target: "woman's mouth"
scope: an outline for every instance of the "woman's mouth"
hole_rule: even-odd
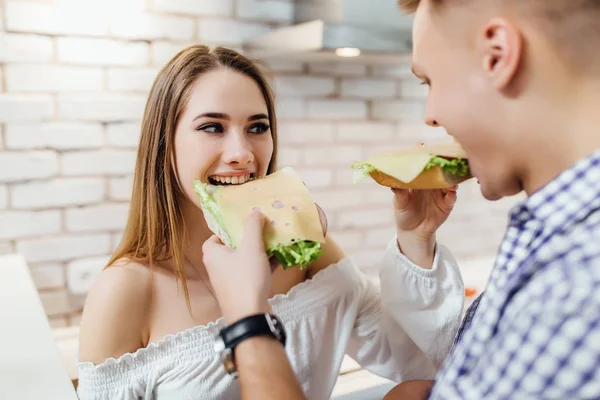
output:
[[[209,183],[213,185],[240,185],[246,183],[255,179],[255,173],[245,175],[241,176],[226,176],[214,175],[209,177]]]

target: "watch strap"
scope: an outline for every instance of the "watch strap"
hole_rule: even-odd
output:
[[[241,342],[249,338],[257,336],[271,336],[280,341],[285,347],[286,336],[282,325],[278,318],[272,315],[266,314],[259,314],[244,318],[221,330],[220,335],[226,349],[234,349]]]

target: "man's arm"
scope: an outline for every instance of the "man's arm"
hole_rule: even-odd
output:
[[[282,399],[297,400],[305,400],[306,398],[296,378],[287,358],[284,348],[281,343],[270,337],[254,337],[244,341],[237,346],[235,352],[236,363],[239,373],[240,386],[242,391],[241,396],[243,400],[278,400]]]
[[[271,289],[271,266],[264,249],[262,233],[266,218],[259,213],[254,213],[248,220],[245,231],[243,243],[236,249],[228,249],[217,237],[212,237],[203,246],[204,262],[221,309],[227,322],[231,324],[251,315],[271,313],[268,297]],[[305,399],[302,389],[290,365],[284,346],[272,337],[254,337],[242,341],[234,350],[236,367],[239,375],[242,399],[278,399]]]
[[[423,400],[427,399],[433,385],[434,381],[422,380],[418,380],[414,381],[410,381],[404,382],[398,385],[393,389],[385,396],[383,400]]]

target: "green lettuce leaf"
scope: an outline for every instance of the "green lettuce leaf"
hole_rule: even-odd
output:
[[[460,158],[448,159],[442,157],[434,156],[429,162],[423,171],[426,171],[436,166],[438,166],[445,171],[459,177],[464,177],[470,174],[469,166],[467,161]]]
[[[298,266],[302,269],[304,269],[310,264],[317,260],[323,252],[320,243],[309,241],[301,241],[288,246],[278,245],[267,250],[267,255],[271,257],[275,256],[284,269],[286,269]]]
[[[212,232],[216,233],[226,245],[233,248],[235,246],[225,228],[222,219],[222,213],[220,208],[213,198],[206,183],[197,180],[193,182],[194,192],[199,195],[201,204],[204,212],[207,223]]]
[[[356,162],[350,167],[354,170],[353,177],[353,183],[358,183],[362,181],[365,177],[369,177],[371,173],[377,170],[375,167],[370,164],[363,162]]]

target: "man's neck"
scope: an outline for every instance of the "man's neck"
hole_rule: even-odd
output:
[[[586,86],[576,95],[568,96],[570,100],[565,103],[561,114],[565,116],[560,119],[553,119],[552,124],[539,138],[541,143],[530,156],[526,163],[523,185],[526,193],[530,195],[537,191],[556,178],[559,174],[568,169],[581,160],[594,153],[600,146],[600,114],[597,107],[600,103],[600,82]],[[547,126],[542,121],[540,127]]]

